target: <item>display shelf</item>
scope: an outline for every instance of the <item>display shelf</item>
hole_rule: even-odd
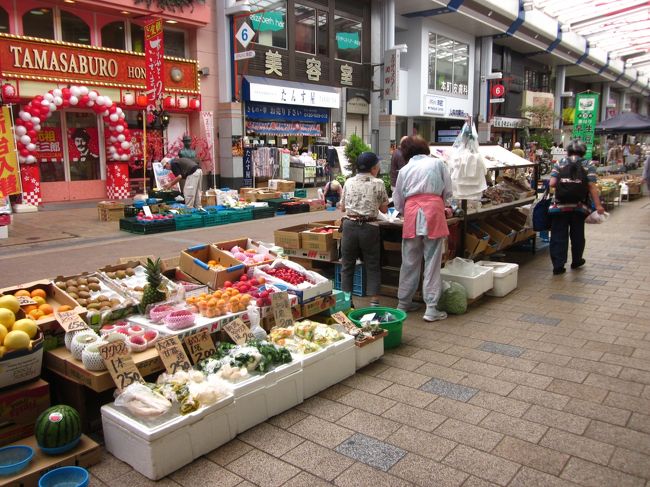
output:
[[[197,333],[205,328],[211,333],[219,331],[224,325],[238,318],[243,316],[245,312],[238,312],[211,318],[208,318],[195,313],[195,323],[190,327],[180,330],[171,330],[165,324],[152,322],[145,315],[133,315],[128,317],[128,321],[150,329],[156,330],[162,335],[175,335],[181,338]]]
[[[472,220],[480,219],[494,214],[502,212],[505,210],[510,210],[533,202],[536,198],[534,195],[529,197],[523,198],[512,202],[499,204],[500,205],[492,205],[484,207],[476,211],[472,212],[466,212],[466,219],[471,221]]]

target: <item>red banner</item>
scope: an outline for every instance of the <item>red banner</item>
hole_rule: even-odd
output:
[[[14,134],[12,128],[9,107],[4,106],[0,111],[0,197],[21,193],[20,185],[18,165],[15,148]]]
[[[37,139],[35,143],[36,147],[35,156],[38,162],[47,162],[62,161],[64,156],[63,149],[63,141],[61,129],[60,127],[43,127],[39,133],[38,131]]]
[[[164,51],[163,42],[163,28],[162,19],[153,17],[147,19],[144,26],[145,36],[145,59],[147,99],[148,103],[147,110],[152,111],[160,107],[162,102],[163,80],[162,82],[163,70],[163,55]]]

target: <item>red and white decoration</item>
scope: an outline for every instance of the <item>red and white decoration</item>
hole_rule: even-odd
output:
[[[112,200],[124,199],[129,198],[130,192],[130,186],[128,174],[128,163],[115,163],[107,166],[107,197]]]
[[[40,174],[38,166],[34,164],[29,165],[25,165],[21,167],[22,199],[23,204],[37,206],[42,202],[42,198],[40,182]]]
[[[131,158],[131,135],[122,109],[107,96],[102,96],[96,91],[84,86],[72,86],[68,88],[59,88],[53,89],[43,95],[38,95],[21,110],[14,127],[23,183],[23,203],[37,205],[41,202],[40,189],[40,179],[37,166],[34,171],[29,170],[30,166],[37,162],[37,135],[41,128],[41,124],[57,110],[71,107],[84,108],[89,108],[102,117],[107,125],[107,149],[109,160],[113,162],[128,162]],[[112,188],[110,180],[107,178],[107,193],[122,194],[122,182],[118,190]],[[25,180],[30,181],[34,179],[35,183],[30,183],[33,191],[25,190]],[[29,178],[24,175],[30,173]],[[127,182],[128,187],[128,171]]]

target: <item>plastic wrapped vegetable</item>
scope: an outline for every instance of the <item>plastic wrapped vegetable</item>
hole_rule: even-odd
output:
[[[450,314],[464,314],[467,309],[467,293],[463,285],[459,283],[443,281],[443,290],[437,305],[437,310],[444,311]]]
[[[171,402],[142,383],[136,382],[125,388],[122,392],[115,400],[115,405],[126,408],[135,416],[146,418],[151,418],[159,416],[168,412],[172,405]]]

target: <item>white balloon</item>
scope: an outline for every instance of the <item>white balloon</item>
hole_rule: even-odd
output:
[[[127,149],[130,148],[130,142],[126,141],[123,141],[121,144],[121,148],[123,149]]]
[[[29,155],[28,157],[27,155],[26,162],[29,163],[35,163],[36,161],[36,160],[35,156],[31,155]]]
[[[44,99],[48,101],[48,102],[52,102],[54,98],[54,96],[53,94],[48,92],[44,95]]]
[[[32,117],[31,118],[31,114],[25,111],[20,111],[19,116],[22,120],[26,121],[30,121]]]
[[[44,106],[49,106],[50,103],[51,102],[45,99],[44,98],[41,102],[41,105]]]
[[[71,95],[75,97],[79,97],[81,93],[80,88],[77,86],[72,86],[70,89],[70,91]]]
[[[113,102],[109,96],[104,96],[105,100],[105,104],[108,108],[109,107],[113,104]]]
[[[22,163],[26,163],[26,157],[22,156],[19,156],[19,161]]]
[[[26,134],[27,130],[26,127],[22,126],[23,125],[19,125],[15,127],[15,133],[17,137],[21,137],[21,136]]]
[[[116,112],[118,115],[122,115],[123,114],[123,110],[119,107],[118,108],[117,106],[115,114]]]
[[[110,136],[109,140],[112,144],[113,143],[117,142],[117,138],[114,136]]]
[[[72,95],[69,100],[70,105],[74,105],[73,106],[77,105],[79,100],[78,99],[77,95]],[[71,89],[71,93],[72,91],[74,87],[72,88]]]
[[[31,117],[31,122],[35,125],[40,123],[40,118],[38,117]]]
[[[27,150],[29,150],[31,152],[36,150],[36,145],[33,143],[31,143],[26,146]]]
[[[55,103],[51,103],[50,102],[49,107],[50,112],[56,111],[56,107],[57,107]]]
[[[34,124],[33,129],[37,132],[39,132],[41,129],[40,123],[35,125]]]
[[[129,155],[125,154],[121,156],[121,160],[124,161],[128,161],[130,157]]]
[[[112,154],[117,152],[117,149],[113,146],[109,146],[109,153],[111,153]]]
[[[88,100],[87,107],[92,107],[94,106],[96,102],[91,100],[89,102]]]
[[[27,145],[31,142],[31,138],[27,135],[24,135],[20,137],[20,142],[24,144],[25,146]]]
[[[108,117],[109,116],[109,112],[110,111],[106,110],[100,114],[102,115],[100,116],[104,117]]]
[[[117,122],[119,118],[118,114],[116,113],[114,113],[110,115],[109,118],[111,122]]]
[[[125,135],[121,134],[117,136],[117,141],[122,142],[126,140],[126,139]]]
[[[101,106],[105,105],[106,101],[104,96],[98,96],[96,100],[96,103]]]
[[[56,97],[57,96],[61,96],[62,94],[62,90],[58,88],[52,90],[52,94]]]
[[[56,106],[60,106],[63,104],[63,100],[61,96],[55,96],[53,101]]]
[[[85,86],[80,86],[79,89],[81,95],[87,95],[89,93],[89,89]]]
[[[89,92],[88,95],[91,100],[95,100],[97,99],[99,95],[96,91],[93,90]]]
[[[119,125],[117,126],[116,127],[116,131],[120,133],[124,131],[124,126],[120,125]]]

